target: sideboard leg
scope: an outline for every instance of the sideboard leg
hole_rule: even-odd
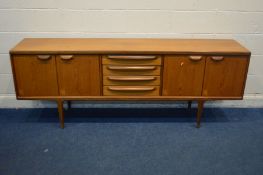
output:
[[[188,101],[188,109],[190,110],[192,105],[192,101]]]
[[[64,127],[64,113],[63,104],[63,100],[57,100],[58,110],[59,114],[60,126],[63,130]]]
[[[204,101],[200,100],[202,101],[198,101],[198,105],[197,118],[196,125],[197,123],[196,127],[199,128],[200,128],[200,124],[203,111],[203,109]]]
[[[71,109],[71,101],[67,101],[67,108],[68,110]]]

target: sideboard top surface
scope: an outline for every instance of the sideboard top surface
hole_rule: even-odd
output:
[[[139,54],[184,54],[193,53],[208,54],[234,54],[249,55],[251,52],[234,40],[228,39],[144,39],[106,38],[38,38],[25,38],[12,49],[10,51],[11,54],[55,54],[67,53],[88,54],[104,54],[102,53],[112,54],[116,53],[121,54],[128,54],[126,53],[134,54],[138,53]]]

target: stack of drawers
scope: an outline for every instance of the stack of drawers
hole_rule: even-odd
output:
[[[103,71],[103,95],[108,96],[139,96],[143,95],[148,96],[159,96],[160,94],[161,71],[162,67],[162,60],[161,56],[149,55],[107,55],[102,57]]]

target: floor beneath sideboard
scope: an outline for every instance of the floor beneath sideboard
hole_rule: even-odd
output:
[[[205,109],[204,116],[200,129],[195,128],[195,110],[163,108],[106,109],[93,108],[95,109],[71,109],[65,113],[65,129],[60,129],[56,109],[0,109],[0,175],[46,175],[50,174],[77,175],[81,174],[90,175],[177,175],[212,175],[222,174],[226,175],[261,174],[263,170],[263,109],[211,108]]]

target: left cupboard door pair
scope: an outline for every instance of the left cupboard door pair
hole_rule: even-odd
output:
[[[18,97],[31,97],[60,96],[99,96],[101,91],[100,86],[100,71],[99,56],[95,55],[60,55],[56,56],[50,55],[13,55],[12,60],[13,70],[16,89]]]

